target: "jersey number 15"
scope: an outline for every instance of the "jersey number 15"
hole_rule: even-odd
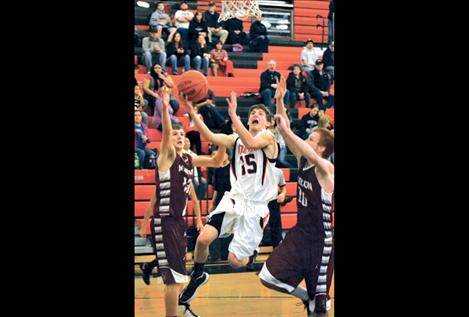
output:
[[[247,171],[248,174],[253,174],[257,172],[257,165],[255,159],[255,155],[252,153],[244,156],[240,156],[242,172],[242,176],[246,174],[246,170],[245,165],[247,165],[248,166]]]

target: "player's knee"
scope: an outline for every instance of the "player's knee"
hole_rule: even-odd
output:
[[[197,239],[197,244],[202,247],[205,248],[205,247],[209,247],[211,243],[212,242],[210,238],[206,235],[201,234]]]

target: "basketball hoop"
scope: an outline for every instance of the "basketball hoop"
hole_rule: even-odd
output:
[[[261,15],[262,11],[260,10],[256,0],[222,0],[222,12],[219,17],[218,22],[226,21],[231,18],[235,17],[241,20],[246,20],[248,17],[253,16]]]

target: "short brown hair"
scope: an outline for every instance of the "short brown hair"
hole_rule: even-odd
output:
[[[320,136],[319,140],[318,145],[325,147],[323,154],[322,153],[323,158],[327,158],[333,153],[334,149],[334,133],[328,129],[322,128],[316,127],[313,132],[317,132]]]
[[[264,111],[266,114],[267,121],[270,123],[272,121],[273,117],[273,116],[269,110],[265,105],[261,104],[256,104],[252,106],[249,109],[248,117],[250,116],[252,111],[256,109],[260,109]]]

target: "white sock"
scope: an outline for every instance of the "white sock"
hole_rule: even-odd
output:
[[[293,292],[292,291],[291,295],[296,297],[302,300],[303,301],[308,301],[309,299],[309,297],[306,289],[301,287],[302,286],[297,286]]]

